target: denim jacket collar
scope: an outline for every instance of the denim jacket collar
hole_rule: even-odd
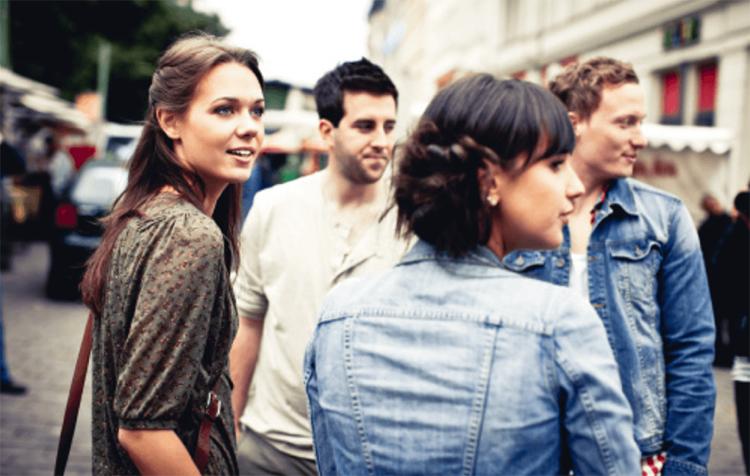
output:
[[[501,268],[505,268],[501,260],[495,253],[485,246],[480,246],[459,258],[454,258],[444,251],[437,252],[431,244],[421,239],[419,239],[411,249],[406,254],[399,265],[412,263],[427,260],[435,260],[443,262],[455,264],[470,263]]]
[[[635,199],[634,192],[627,179],[617,179],[612,182],[607,194],[606,198],[601,208],[602,216],[607,216],[613,212],[614,208],[618,208],[627,214],[633,216],[637,216],[638,212]]]

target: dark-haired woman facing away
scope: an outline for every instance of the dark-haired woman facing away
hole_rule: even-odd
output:
[[[528,475],[579,474],[640,475],[640,454],[633,438],[632,414],[621,388],[618,371],[601,321],[587,302],[567,289],[521,276],[503,268],[501,257],[516,249],[553,249],[562,242],[562,228],[583,186],[566,162],[575,142],[573,129],[563,105],[544,88],[517,80],[503,81],[484,74],[451,85],[435,96],[406,145],[394,182],[400,226],[420,239],[399,265],[379,275],[348,281],[334,288],[324,301],[319,324],[307,348],[304,370],[318,468],[322,475],[407,474]]]
[[[247,180],[263,139],[263,79],[253,52],[228,46],[208,35],[195,35],[178,40],[162,56],[152,80],[145,126],[131,162],[128,186],[107,219],[102,244],[90,261],[82,285],[85,302],[95,313],[92,355],[93,375],[93,404],[92,425],[94,474],[200,474],[192,459],[208,397],[215,385],[222,409],[212,429],[207,474],[238,474],[228,364],[228,353],[238,325],[228,271],[236,260],[241,183]]]

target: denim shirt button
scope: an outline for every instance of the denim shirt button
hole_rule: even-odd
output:
[[[557,266],[559,267],[563,267],[565,265],[565,261],[564,258],[559,258],[556,263]]]
[[[516,261],[515,262],[516,265],[520,266],[524,264],[524,261],[523,256],[519,255]]]

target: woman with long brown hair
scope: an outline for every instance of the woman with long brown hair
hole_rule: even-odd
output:
[[[228,272],[236,264],[241,182],[247,180],[263,139],[264,84],[256,56],[248,50],[229,46],[212,36],[200,34],[180,39],[167,49],[159,62],[149,90],[149,107],[142,135],[130,164],[129,183],[105,222],[106,229],[100,247],[90,260],[82,285],[84,301],[95,313],[92,354],[93,386],[92,434],[94,474],[200,474],[192,458],[208,399],[217,397],[222,407],[211,430],[207,474],[237,474],[228,356],[238,323]]]

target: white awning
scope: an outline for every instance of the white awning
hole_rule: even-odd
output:
[[[673,126],[654,124],[643,124],[642,131],[648,142],[649,148],[656,149],[664,146],[678,152],[688,148],[696,152],[702,152],[709,150],[715,154],[724,156],[731,148],[734,135],[732,130],[724,128],[695,126]]]
[[[50,86],[21,76],[5,68],[0,67],[0,86],[10,91],[13,96],[17,97],[21,106],[42,115],[53,118],[60,122],[65,123],[83,131],[89,129],[90,123],[80,111],[76,109],[75,105],[58,97],[58,90]]]
[[[27,94],[21,97],[20,101],[24,106],[41,114],[46,114],[83,130],[86,130],[90,125],[89,121],[84,117],[82,113],[75,108],[74,105],[54,96],[45,94]]]

